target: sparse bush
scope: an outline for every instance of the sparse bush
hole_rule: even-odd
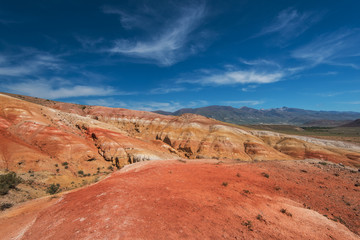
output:
[[[0,175],[0,195],[6,195],[10,189],[15,189],[18,184],[21,183],[22,179],[18,177],[17,177],[15,172],[11,172],[3,175]]]
[[[57,193],[58,191],[59,193],[60,185],[61,184],[51,184],[47,189],[47,193],[48,193],[52,195]]]
[[[3,203],[2,205],[1,203],[0,210],[3,211],[7,209],[12,207],[14,205],[10,203]]]
[[[68,169],[68,166],[65,166],[65,169]]]
[[[108,170],[114,171],[113,170],[113,166],[110,165],[108,168]]]
[[[223,182],[222,185],[226,187],[227,185],[228,187],[228,182]]]
[[[265,221],[265,220],[261,214],[258,214],[256,218],[257,220],[261,221]]]
[[[246,222],[245,220],[242,224],[242,225],[247,227],[249,231],[253,231],[252,226],[253,228],[252,223],[252,222],[248,220]]]
[[[63,161],[62,166],[67,166],[68,164],[68,162],[64,162]]]
[[[245,190],[242,191],[246,194],[250,194],[250,191],[245,189]]]
[[[264,172],[262,172],[261,175],[267,178],[269,178],[269,174],[268,174]]]
[[[55,167],[58,167],[58,164],[55,164]]]
[[[79,170],[78,173],[79,175],[83,175],[85,173],[81,170]]]
[[[292,217],[292,214],[285,209],[283,208],[279,211],[282,213],[288,216]]]
[[[334,216],[334,218],[333,219],[329,218],[332,220],[336,222],[339,222],[344,225],[347,226],[346,222],[339,216]]]
[[[237,177],[241,177],[240,173],[237,173],[236,175]]]
[[[56,169],[56,172],[59,173],[60,169]]]
[[[319,164],[324,165],[324,166],[328,164],[325,162],[319,162]]]

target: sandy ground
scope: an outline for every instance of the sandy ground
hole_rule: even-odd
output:
[[[331,163],[324,165],[314,161],[281,161],[245,163],[210,161],[178,161],[151,161],[130,165],[95,184],[65,194],[56,198],[45,198],[34,200],[1,213],[0,218],[0,235],[2,239],[359,239],[360,225],[360,188],[354,185],[360,181],[360,172]]]

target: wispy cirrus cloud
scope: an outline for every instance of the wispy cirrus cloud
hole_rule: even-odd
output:
[[[222,103],[226,105],[249,105],[253,106],[263,104],[264,102],[265,101],[257,100],[241,100],[237,101],[223,101]]]
[[[186,102],[172,101],[165,101],[161,102],[157,101],[120,101],[113,98],[101,98],[99,99],[91,99],[83,101],[84,104],[101,106],[114,107],[131,109],[136,110],[148,111],[152,111],[161,110],[171,112],[184,108],[188,108],[199,107],[208,105],[208,101],[200,100]]]
[[[327,92],[317,93],[316,95],[323,97],[331,97],[347,94],[347,95],[352,94],[356,94],[360,93],[360,90],[349,90],[347,91],[339,91]]]
[[[188,56],[197,52],[205,46],[202,43],[195,41],[205,37],[193,31],[198,28],[201,22],[204,18],[206,14],[206,9],[205,4],[201,3],[202,4],[192,5],[185,7],[179,7],[180,15],[176,18],[171,20],[159,29],[154,28],[154,32],[150,32],[142,40],[130,39],[117,39],[112,47],[106,51],[115,54],[119,54],[138,59],[152,60],[156,64],[164,66],[170,66]],[[131,18],[121,10],[109,10],[108,8],[107,13],[116,13],[122,16],[121,20],[123,25],[127,26],[127,28],[134,27],[141,25],[142,19],[138,17]]]
[[[62,61],[58,57],[45,53],[39,53],[31,54],[23,53],[18,55],[8,56],[0,55],[0,76],[15,77],[22,77],[33,74],[38,73],[44,70],[57,70],[61,69]]]
[[[340,102],[338,103],[345,104],[356,105],[360,105],[360,101],[349,101],[347,102]]]
[[[255,89],[259,86],[257,85],[248,85],[250,86],[243,87],[241,90],[244,92],[251,92],[255,91]]]
[[[176,82],[181,83],[188,83],[204,85],[211,85],[215,86],[224,85],[250,84],[266,84],[276,82],[281,80],[285,75],[285,73],[281,71],[269,72],[262,72],[257,70],[251,69],[253,70],[236,70],[214,71],[205,71],[202,76],[197,76],[196,79],[180,79]]]
[[[292,57],[309,62],[311,65],[315,66],[321,64],[337,65],[342,66],[347,66],[358,69],[360,68],[359,60],[360,54],[360,29],[356,28],[357,29],[343,29],[330,33],[322,35],[312,41],[306,45],[297,49],[292,52]]]
[[[84,49],[91,49],[95,47],[99,44],[103,42],[104,42],[104,38],[93,38],[77,35],[75,35],[75,39],[81,44]]]
[[[244,64],[246,65],[253,66],[267,66],[281,68],[281,65],[274,61],[266,59],[262,59],[248,60],[241,58],[239,58],[239,61]]]
[[[110,87],[92,86],[80,85],[62,86],[54,81],[63,81],[58,79],[51,80],[45,79],[38,80],[29,80],[15,83],[1,84],[1,87],[9,92],[45,98],[53,99],[66,98],[76,97],[91,96],[101,96],[110,95],[115,93],[114,89]]]
[[[152,95],[162,94],[166,94],[174,92],[181,92],[186,90],[186,88],[182,87],[162,87],[158,88],[155,88],[150,90],[148,93]]]
[[[259,33],[254,36],[259,37],[264,35],[273,34],[278,34],[280,37],[280,42],[286,41],[295,38],[299,36],[312,26],[312,25],[321,20],[324,14],[325,13],[313,12],[300,12],[294,8],[290,8],[283,10],[272,20],[270,24],[264,27]]]
[[[146,14],[146,11],[142,11],[141,14],[134,14],[127,13],[127,12],[117,8],[110,6],[104,6],[102,9],[105,14],[111,14],[118,15],[121,23],[124,28],[129,30],[135,27],[143,28],[143,27],[147,26],[148,22],[150,21],[153,16]]]
[[[30,79],[23,81],[19,82],[1,83],[0,86],[3,89],[9,92],[43,98],[54,99],[62,99],[76,97],[99,96],[131,95],[138,94],[134,92],[125,92],[117,90],[110,86],[96,85],[91,86],[83,84],[73,84],[71,79],[65,79],[57,77],[48,79],[43,78],[34,80],[35,79]]]

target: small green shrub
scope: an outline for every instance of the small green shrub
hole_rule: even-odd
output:
[[[261,175],[267,178],[269,178],[269,174],[268,174],[264,172],[260,173],[263,174]]]
[[[62,166],[67,166],[68,164],[68,162],[64,162],[63,161]]]
[[[249,231],[253,231],[253,229],[252,222],[248,220],[246,222],[245,220],[242,224],[242,225],[247,227]]]
[[[261,214],[258,214],[256,218],[257,220],[261,221],[265,221],[265,220]]]
[[[113,169],[113,165],[112,167],[111,165],[107,168],[112,171]]]
[[[226,187],[227,185],[228,187],[228,182],[223,182],[222,185]]]
[[[282,213],[288,216],[292,217],[292,214],[285,209],[283,208],[279,211]]]
[[[81,170],[79,170],[78,173],[79,175],[83,175],[85,173]]]
[[[47,193],[48,193],[52,195],[57,193],[58,191],[59,193],[60,185],[61,184],[51,184],[47,189]]]
[[[1,203],[0,210],[3,211],[7,209],[12,207],[14,205],[10,203],[3,203],[2,205]]]
[[[11,172],[3,175],[0,175],[0,195],[6,195],[10,189],[15,189],[18,184],[21,183],[22,179],[18,177],[17,177],[15,172]]]

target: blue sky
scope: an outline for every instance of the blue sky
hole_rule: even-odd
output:
[[[94,1],[36,0],[32,1],[2,0],[0,6],[0,91],[16,93],[68,102],[145,110],[161,110],[172,111],[187,107],[199,107],[211,105],[229,105],[235,107],[274,108],[283,106],[319,110],[360,111],[360,19],[359,14],[360,2],[356,0],[332,1],[279,1],[255,0],[245,1]]]

